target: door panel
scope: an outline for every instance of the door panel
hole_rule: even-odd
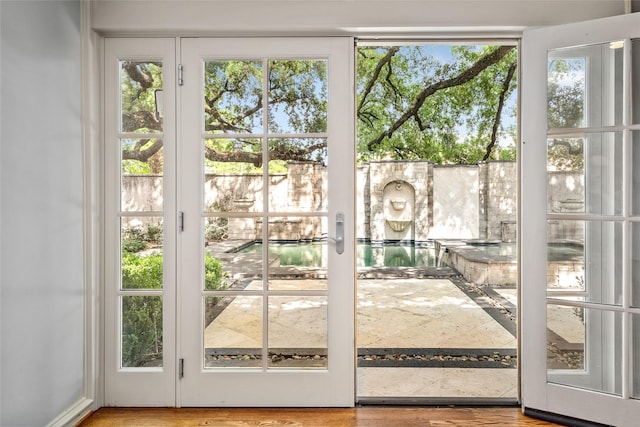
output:
[[[638,44],[640,15],[636,14],[565,26],[527,31],[523,39],[522,84],[522,225],[522,398],[525,407],[613,425],[634,425],[640,412],[634,386],[640,376],[635,320],[640,313],[633,303],[633,267],[639,256],[633,233],[640,221],[635,208],[635,170],[633,137],[639,130],[637,99],[631,85],[632,77],[638,74]],[[569,261],[560,262],[555,255],[560,251],[569,256]],[[553,201],[548,194],[563,195]]]
[[[105,170],[104,176],[105,278],[104,288],[105,330],[105,406],[175,406],[175,262],[175,162],[175,39],[105,39],[105,138],[104,142]]]
[[[183,360],[184,374],[179,383],[180,406],[353,406],[354,402],[354,270],[353,195],[354,191],[353,82],[348,70],[353,69],[353,39],[261,39],[183,39],[180,48],[185,81],[181,91],[181,134],[179,209],[184,215],[184,229],[179,234],[179,359]],[[344,253],[338,255],[334,241],[337,217],[344,223]],[[293,245],[296,255],[286,252]]]

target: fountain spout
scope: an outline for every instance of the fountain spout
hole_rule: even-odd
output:
[[[394,220],[388,219],[386,220],[392,230],[396,232],[400,232],[404,231],[411,222],[410,220]]]

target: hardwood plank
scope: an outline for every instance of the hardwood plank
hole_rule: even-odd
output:
[[[384,427],[393,426],[414,427],[487,426],[554,426],[555,424],[524,416],[518,407],[474,408],[396,407],[382,407],[372,406],[353,408],[171,408],[101,408],[81,423],[80,427],[143,426],[161,427],[166,426],[202,426],[225,427],[257,426],[318,427]]]

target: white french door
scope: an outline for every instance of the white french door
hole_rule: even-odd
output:
[[[122,39],[105,39],[105,139],[104,143],[105,303],[105,406],[352,406],[354,402],[354,293],[355,271],[354,200],[353,38],[171,39]]]
[[[575,24],[525,31],[522,52],[522,224],[521,253],[522,295],[521,314],[522,404],[528,410],[541,411],[618,426],[637,425],[640,409],[640,176],[637,165],[640,161],[640,13]]]
[[[175,341],[176,242],[175,185],[176,132],[175,123],[175,39],[106,39],[105,44],[104,69],[104,238],[104,368],[105,406],[175,406],[176,368]]]
[[[258,39],[184,39],[180,42],[183,79],[180,94],[179,194],[178,205],[184,222],[178,234],[178,358],[181,365],[178,384],[178,405],[185,406],[350,406],[354,405],[354,217],[353,40],[348,38],[262,38]],[[283,243],[297,250],[316,249],[315,262],[303,264],[290,261],[285,253],[273,251]]]

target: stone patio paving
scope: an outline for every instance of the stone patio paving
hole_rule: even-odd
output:
[[[398,278],[394,279],[362,279],[358,281],[357,345],[360,353],[384,349],[386,353],[414,351],[432,353],[458,351],[472,355],[482,348],[489,355],[484,358],[491,360],[492,351],[515,355],[516,337],[495,318],[502,315],[509,322],[508,315],[499,313],[496,308],[483,303],[482,297],[472,297],[450,278]],[[406,368],[406,363],[390,362],[390,357],[381,364],[375,364],[369,356],[367,367],[360,366],[357,370],[357,394],[361,398],[517,398],[517,370],[515,364],[495,363],[479,361],[470,368],[464,368],[464,364],[443,362],[447,367],[428,366]],[[269,341],[272,348],[321,349],[327,346],[323,327],[326,310],[325,297],[280,297],[269,305],[272,318]],[[262,327],[260,320],[262,309],[260,298],[241,296],[235,298],[205,330],[205,347],[210,348],[260,348]],[[326,286],[326,280],[270,280],[270,286],[303,289],[321,289]],[[515,289],[499,289],[510,300],[515,297]],[[254,280],[245,289],[259,289],[262,282]]]

